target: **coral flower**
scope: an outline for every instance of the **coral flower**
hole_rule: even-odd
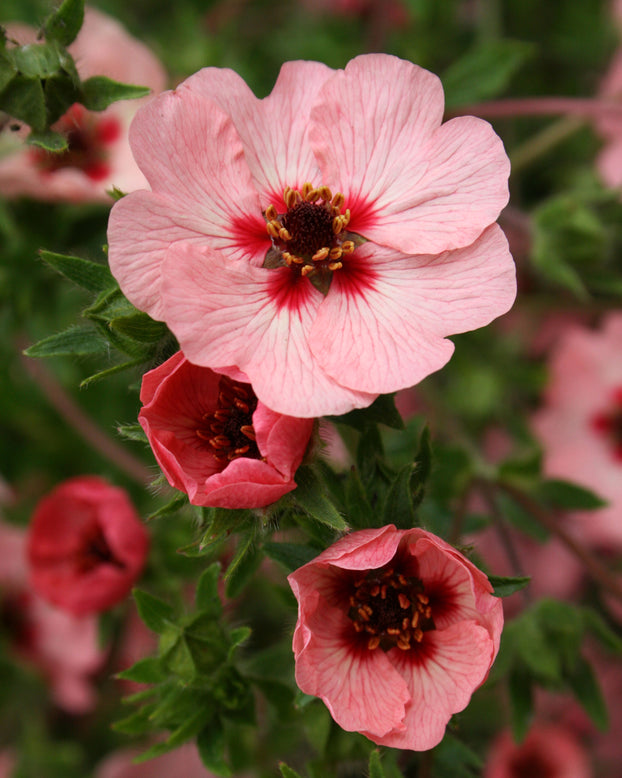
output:
[[[31,570],[31,585],[40,596],[62,609],[77,615],[96,612],[110,608],[124,598],[140,574],[145,562],[149,545],[148,536],[125,492],[94,476],[82,476],[65,481],[39,502],[30,525],[27,552]]]
[[[81,104],[74,104],[52,129],[65,133],[68,141],[68,151],[58,154],[26,146],[23,141],[24,131],[16,133],[8,129],[0,137],[2,156],[0,160],[0,193],[9,197],[25,196],[43,200],[81,202],[98,201],[110,203],[111,199],[107,192],[115,186],[124,192],[144,188],[147,184],[132,156],[128,140],[128,128],[135,113],[149,98],[116,102],[103,112],[89,112]],[[162,92],[166,84],[165,71],[153,53],[143,44],[129,35],[117,21],[94,9],[86,8],[83,28],[69,48],[81,79],[102,74],[117,81],[149,87],[154,93]],[[35,42],[37,34],[35,30],[24,25],[10,24],[6,28],[8,38],[22,45]]]
[[[515,297],[515,272],[505,237],[494,221],[507,201],[509,164],[501,142],[488,123],[473,117],[459,117],[441,125],[444,100],[439,78],[415,65],[384,54],[357,56],[340,72],[315,62],[286,62],[271,94],[260,101],[233,71],[206,68],[141,109],[130,129],[130,143],[153,191],[133,193],[113,206],[109,226],[109,260],[123,291],[135,305],[169,324],[189,361],[237,377],[237,369],[246,375],[261,402],[281,413],[301,417],[337,414],[370,404],[377,395],[412,385],[448,362],[454,346],[445,336],[481,327],[509,309]]]
[[[102,669],[108,652],[100,646],[98,621],[94,615],[75,616],[50,606],[34,593],[28,584],[28,569],[26,557],[26,535],[25,530],[0,523],[0,622],[7,635],[10,649],[18,658],[39,669],[48,680],[53,698],[57,705],[68,712],[76,714],[91,710],[97,704],[91,676]]]
[[[187,493],[191,503],[198,505],[233,508],[253,508],[268,505],[295,488],[294,473],[301,462],[311,435],[313,424],[311,419],[297,419],[274,412],[257,400],[252,388],[247,382],[237,381],[190,363],[179,352],[143,377],[141,399],[144,405],[139,415],[139,421],[146,433],[157,460],[171,485]]]
[[[379,529],[361,530],[346,536],[287,578],[300,605],[293,643],[296,662],[296,681],[303,692],[321,697],[337,723],[345,730],[360,732],[379,745],[425,751],[440,742],[451,715],[466,708],[473,691],[483,683],[498,651],[503,619],[501,602],[491,594],[492,588],[486,576],[446,542],[422,529],[398,530],[391,525]]]
[[[509,732],[503,732],[494,742],[484,772],[484,778],[592,778],[593,774],[584,750],[574,735],[563,727],[549,724],[540,724],[531,729],[522,743],[516,744]]]
[[[593,512],[573,514],[576,531],[589,543],[603,547],[622,548],[622,359],[622,313],[608,315],[601,330],[591,330],[578,326],[569,327],[564,336],[560,336],[549,366],[550,374],[543,407],[533,418],[533,427],[542,444],[544,454],[543,467],[548,476],[573,481],[591,490],[608,501],[608,505]]]

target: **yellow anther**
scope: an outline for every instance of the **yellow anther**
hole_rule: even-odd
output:
[[[401,608],[404,609],[408,609],[411,605],[410,601],[406,595],[402,593],[399,593],[398,598],[399,603]]]
[[[337,260],[341,258],[343,252],[342,251],[342,247],[338,246],[333,248],[329,251],[329,255],[328,255],[330,260]]]
[[[284,251],[283,253],[282,251],[282,257],[285,262],[289,267],[292,264],[294,259],[292,255],[288,252]]]
[[[280,224],[279,228],[275,227],[273,222],[268,222],[266,225],[266,229],[270,237],[277,239],[279,238],[279,232]]]
[[[284,200],[287,207],[289,209],[293,208],[297,201],[296,195],[298,194],[296,191],[289,188],[286,188],[284,192]]]
[[[373,650],[377,648],[380,644],[380,637],[376,636],[369,638],[367,645],[367,649]]]
[[[402,650],[408,650],[411,648],[410,644],[411,643],[402,637],[400,637],[397,643],[397,647]]]
[[[286,242],[291,240],[291,236],[289,232],[285,227],[281,227],[278,232],[278,235],[280,239]]]
[[[331,203],[333,206],[340,210],[345,202],[345,197],[341,192],[337,192],[334,196]]]
[[[318,191],[319,191],[320,196],[324,201],[329,202],[332,200],[332,193],[329,187],[325,186],[321,186]]]
[[[343,217],[341,216],[335,216],[332,223],[332,228],[335,235],[339,234],[342,230],[344,226]]]
[[[276,220],[278,216],[278,212],[275,206],[271,204],[265,211],[265,216],[267,221],[271,221]]]
[[[420,629],[415,629],[413,633],[413,637],[416,642],[421,642],[423,638],[423,631]]]
[[[301,269],[301,275],[306,277],[307,276],[312,273],[315,269],[312,265],[304,265]]]
[[[314,203],[319,199],[320,199],[320,191],[317,189],[312,189],[312,190],[308,192],[305,198],[307,202]]]
[[[309,193],[310,192],[314,189],[313,185],[309,182],[305,182],[302,186],[300,192],[301,190],[302,198],[306,200]]]
[[[350,222],[351,214],[350,209],[347,209],[342,216],[344,220],[344,226],[348,224]]]
[[[352,254],[355,248],[355,245],[353,241],[346,241],[342,243],[341,247],[343,254]]]
[[[338,262],[330,262],[328,266],[329,270],[333,271],[341,269],[344,265],[342,263],[337,261]]]
[[[328,247],[324,247],[318,251],[312,256],[312,260],[316,262],[324,260],[328,257],[330,251]]]

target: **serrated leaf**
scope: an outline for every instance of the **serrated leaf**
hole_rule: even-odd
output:
[[[60,72],[62,68],[58,47],[53,43],[32,43],[9,49],[7,53],[22,76],[39,79],[47,79]]]
[[[125,439],[143,443],[148,443],[148,439],[142,427],[138,424],[134,424],[130,425],[119,425],[116,429],[118,434]],[[174,498],[179,500],[179,497]]]
[[[579,656],[576,660],[572,669],[565,677],[575,696],[598,729],[603,732],[607,730],[609,723],[609,717],[606,704],[596,677],[591,666],[584,658]]]
[[[390,486],[386,496],[382,518],[379,525],[395,524],[400,529],[407,529],[416,526],[417,522],[413,504],[411,488],[411,479],[414,468],[414,464],[408,464],[401,469],[393,482]]]
[[[238,553],[225,573],[226,589],[226,596],[230,598],[236,598],[249,582],[259,566],[263,558],[263,550],[257,546],[253,538],[238,558]]]
[[[549,479],[541,483],[536,490],[536,495],[542,500],[551,506],[557,508],[571,510],[593,510],[607,505],[607,501],[603,499],[589,489],[570,482],[558,479]]]
[[[318,550],[309,545],[286,543],[266,542],[263,546],[263,550],[268,557],[284,566],[288,572],[292,572],[313,559],[319,554]]]
[[[296,473],[295,478],[297,487],[293,494],[296,502],[316,520],[339,531],[346,531],[348,526],[333,504],[326,495],[320,480],[312,468],[307,466],[301,466]]]
[[[442,77],[446,108],[492,98],[502,92],[507,86],[511,78],[533,53],[533,45],[524,42],[506,39],[497,39],[479,43],[465,55],[456,61],[447,69]]]
[[[154,632],[161,634],[170,629],[173,622],[173,609],[169,604],[158,598],[146,592],[134,588],[133,593],[139,615],[142,621]]]
[[[168,679],[168,674],[164,671],[158,658],[154,657],[148,657],[138,661],[129,668],[118,673],[116,677],[121,679],[134,681],[138,683],[148,683],[153,684],[162,682]]]
[[[94,374],[83,380],[79,385],[81,389],[87,388],[90,385],[108,377],[140,365],[144,364],[145,359],[139,358],[121,363]]]
[[[109,326],[121,334],[142,343],[155,343],[162,339],[167,333],[167,328],[164,323],[155,321],[147,314],[142,312],[138,312],[129,316],[119,317],[112,319]]]
[[[68,74],[61,72],[45,80],[44,93],[46,101],[47,115],[48,124],[53,124],[66,114],[73,104],[79,101],[81,94],[79,88],[79,83],[74,82],[74,79]]]
[[[279,762],[279,769],[283,778],[303,778],[302,776],[290,767],[284,762]]]
[[[200,757],[205,767],[212,772],[223,778],[228,778],[233,774],[225,759],[224,753],[225,749],[225,735],[223,726],[219,718],[215,718],[197,735],[197,745]]]
[[[529,728],[531,721],[533,709],[533,701],[531,680],[527,674],[516,669],[510,673],[508,680],[508,686],[510,694],[511,712],[511,725],[514,738],[517,742],[521,742],[524,738]]]
[[[345,424],[359,430],[362,430],[371,424],[381,423],[395,429],[404,429],[404,423],[400,414],[395,405],[395,394],[378,395],[380,396],[367,408],[356,409],[338,417],[333,417],[334,421]]]
[[[381,762],[379,750],[373,749],[370,754],[368,770],[369,778],[385,778],[385,773]]]
[[[520,576],[510,577],[489,575],[488,578],[492,585],[494,590],[494,595],[498,597],[506,597],[522,589],[529,584],[531,579],[530,576]]]
[[[84,18],[84,0],[64,0],[58,9],[48,17],[44,24],[43,29],[45,36],[48,40],[54,40],[59,42],[62,46],[67,46],[75,40],[82,26]]]
[[[61,133],[50,130],[42,132],[31,132],[26,139],[28,144],[42,149],[51,153],[60,153],[66,151],[68,147],[67,138]]]
[[[185,493],[181,493],[172,498],[171,500],[147,516],[147,520],[157,519],[172,514],[189,504],[188,497]]]
[[[78,257],[59,254],[42,250],[38,254],[44,262],[66,278],[84,289],[95,293],[99,293],[114,287],[116,283],[107,266]]]
[[[151,716],[156,708],[156,703],[152,703],[142,707],[142,708],[126,717],[112,724],[112,729],[118,732],[130,735],[139,735],[152,730],[153,726],[151,722]]]
[[[146,87],[131,85],[118,82],[104,76],[94,76],[82,82],[82,98],[80,102],[89,110],[102,111],[115,101],[140,98],[150,94],[150,89]]]
[[[196,609],[200,612],[210,610],[214,600],[219,600],[219,595],[218,588],[221,568],[220,563],[215,562],[203,571],[196,585],[195,598]]]
[[[28,77],[18,74],[13,77],[0,94],[0,111],[3,111],[13,118],[23,121],[35,131],[43,131],[46,127],[46,108],[43,88],[39,79]]]
[[[62,332],[49,336],[27,348],[24,353],[27,357],[46,357],[93,354],[107,352],[109,346],[92,327],[73,326]]]

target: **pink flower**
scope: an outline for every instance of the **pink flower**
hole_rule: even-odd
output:
[[[423,529],[398,530],[393,526],[352,532],[288,577],[300,607],[293,643],[296,662],[296,681],[303,692],[321,697],[337,723],[345,730],[358,731],[380,745],[426,751],[440,742],[451,715],[466,708],[473,691],[484,682],[498,650],[503,619],[501,602],[491,594],[492,588],[486,576],[450,545]]]
[[[313,430],[313,420],[297,419],[274,412],[257,400],[252,388],[247,382],[237,381],[189,363],[179,351],[163,364],[143,376],[141,399],[144,405],[139,414],[139,421],[146,433],[157,460],[171,485],[187,493],[191,503],[198,505],[234,508],[253,508],[268,505],[295,488],[294,473],[301,462]]]
[[[622,547],[622,362],[620,355],[622,348],[622,313],[613,313],[607,317],[600,331],[579,327],[569,327],[564,337],[560,336],[549,366],[549,383],[544,396],[544,406],[533,418],[533,427],[542,444],[544,452],[543,468],[547,476],[572,481],[593,491],[608,501],[608,505],[596,511],[574,513],[575,528],[588,543],[603,546]]]
[[[212,778],[213,774],[204,767],[195,746],[188,743],[179,748],[147,762],[134,765],[132,760],[142,752],[138,750],[125,749],[115,752],[101,762],[95,773],[95,778],[172,778],[172,776],[184,776],[184,778]]]
[[[500,141],[488,123],[473,117],[458,117],[442,125],[443,95],[439,78],[412,64],[381,53],[357,57],[341,72],[315,62],[286,62],[271,94],[259,101],[233,71],[206,68],[140,110],[129,133],[134,154],[153,191],[133,193],[114,205],[109,224],[110,265],[125,294],[135,305],[169,324],[189,361],[250,381],[260,401],[277,411],[301,418],[334,414],[369,405],[377,395],[412,385],[448,362],[454,346],[445,336],[482,326],[509,309],[515,297],[515,271],[504,235],[494,222],[507,200],[508,161]]]
[[[69,149],[61,154],[51,154],[23,144],[24,132],[16,133],[6,130],[2,138],[8,149],[0,161],[0,193],[9,197],[25,196],[45,200],[111,202],[111,197],[106,192],[115,186],[125,192],[146,187],[146,181],[133,159],[128,141],[128,125],[139,107],[149,99],[116,102],[103,112],[90,112],[77,103],[53,127],[68,135]],[[87,8],[83,27],[69,50],[75,60],[80,77],[85,79],[99,74],[126,83],[149,87],[157,94],[166,87],[166,75],[159,62],[146,46],[130,36],[118,22],[95,9]],[[6,26],[8,38],[26,44],[36,42],[36,31],[24,25],[15,24]]]
[[[0,523],[0,608],[4,625],[9,630],[9,644],[13,653],[22,660],[36,667],[47,677],[56,704],[68,712],[76,714],[90,711],[96,705],[96,697],[90,677],[102,668],[108,652],[100,647],[98,623],[94,616],[74,616],[50,606],[38,597],[29,587],[26,557],[26,535],[24,530]]]
[[[593,774],[584,749],[571,732],[560,726],[541,723],[531,729],[522,743],[516,744],[509,732],[502,732],[493,744],[484,772],[484,778],[570,778],[592,778]]]
[[[94,476],[83,476],[67,480],[40,501],[33,516],[29,530],[27,553],[31,570],[31,585],[43,598],[62,609],[78,615],[106,610],[122,600],[141,573],[148,551],[148,536],[125,492]]]

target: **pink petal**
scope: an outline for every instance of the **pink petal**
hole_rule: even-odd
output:
[[[234,364],[247,375],[259,400],[279,413],[306,418],[329,413],[338,414],[370,403],[374,398],[363,392],[352,391],[339,385],[321,370],[310,351],[308,336],[322,295],[303,278],[294,289],[289,286],[290,270],[268,270],[243,263],[224,262],[219,254],[188,244],[176,244],[170,249],[165,263],[162,290],[167,323],[178,339],[187,358],[196,364],[211,367]]]
[[[335,71],[320,63],[300,61],[284,63],[271,94],[262,100],[256,98],[243,80],[231,70],[207,67],[187,80],[184,87],[213,101],[231,117],[242,141],[247,162],[258,190],[261,194],[263,208],[275,201],[282,202],[282,194],[285,187],[299,188],[306,180],[320,186],[318,166],[307,138],[310,111],[317,92]]]
[[[485,629],[470,621],[463,621],[445,630],[426,631],[420,653],[405,652],[395,648],[388,654],[394,667],[406,681],[410,694],[410,704],[406,707],[405,729],[392,732],[376,742],[387,746],[417,750],[427,750],[438,744],[443,738],[446,726],[452,715],[464,709],[469,702],[473,692],[484,681],[492,660],[492,641]]]
[[[409,253],[434,253],[466,246],[474,241],[483,229],[495,221],[508,199],[509,163],[501,141],[488,123],[473,117],[460,117],[440,126],[443,112],[442,88],[436,76],[408,62],[383,55],[366,55],[353,59],[343,72],[329,79],[319,94],[312,115],[311,142],[324,177],[322,182],[345,193],[347,206],[353,211],[350,229],[376,242]]]
[[[269,461],[276,470],[288,479],[292,478],[301,461],[312,432],[314,423],[312,419],[303,420],[279,414],[267,407],[262,403],[258,403],[258,407],[253,415],[253,425],[259,450]],[[298,456],[291,455],[294,451],[299,452]]]
[[[453,353],[453,344],[445,336],[481,327],[508,310],[514,300],[516,287],[514,267],[503,232],[496,225],[491,227],[470,247],[436,256],[406,256],[370,243],[357,248],[342,270],[335,272],[330,290],[319,309],[311,334],[312,350],[322,368],[339,383],[372,393],[385,393],[411,386],[442,367]]]

